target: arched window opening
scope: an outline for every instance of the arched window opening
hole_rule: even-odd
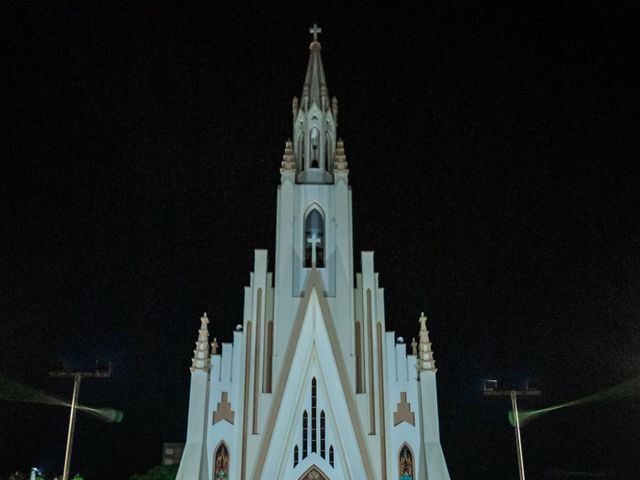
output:
[[[293,464],[294,468],[298,465],[299,461],[299,452],[298,445],[296,445],[294,446],[293,457]]]
[[[311,438],[311,442],[312,444],[311,449],[312,453],[317,453],[317,414],[316,416],[317,408],[317,388],[316,379],[313,377],[312,382],[311,398],[312,408],[312,415]]]
[[[308,453],[308,414],[306,410],[305,410],[303,414],[303,429],[302,452],[302,457],[303,459],[307,457]]]
[[[219,447],[217,448],[214,459],[214,480],[221,480],[230,478],[229,475],[229,455],[228,450],[225,444],[221,443]]]
[[[310,156],[311,160],[310,165],[311,168],[319,168],[320,152],[320,134],[318,128],[313,128],[310,133]]]
[[[407,444],[404,444],[400,450],[399,459],[399,480],[413,480],[414,476],[413,459],[411,451]]]
[[[324,219],[319,211],[314,208],[307,215],[305,221],[304,249],[305,253],[304,262],[304,267],[309,268],[313,267],[320,268],[324,268]]]
[[[320,416],[320,454],[322,458],[326,458],[325,441],[325,427],[326,429],[325,420],[325,413],[322,409]]]
[[[334,467],[334,450],[333,446],[330,446],[329,451],[329,463],[331,467]]]

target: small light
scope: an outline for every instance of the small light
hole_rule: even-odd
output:
[[[399,344],[403,344],[404,342],[404,338],[401,336],[400,335],[397,339],[397,343]]]
[[[241,331],[243,330],[243,326],[241,324],[237,324],[235,328],[236,331]]]
[[[498,387],[498,381],[493,379],[489,379],[484,381],[484,392],[492,392],[497,391]]]

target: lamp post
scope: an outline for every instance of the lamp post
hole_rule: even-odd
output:
[[[75,426],[80,385],[82,378],[109,378],[111,375],[111,366],[109,363],[109,369],[105,371],[96,368],[94,371],[59,371],[49,372],[49,377],[62,378],[73,378],[74,382],[69,423],[63,473],[63,480],[69,480],[70,464]]]
[[[525,480],[525,475],[519,418],[517,400],[518,396],[541,396],[541,391],[536,388],[530,388],[528,381],[523,390],[510,389],[512,390],[499,390],[497,380],[486,380],[484,385],[483,396],[509,396],[511,400],[514,420],[514,426],[516,445],[518,467],[520,480]]]

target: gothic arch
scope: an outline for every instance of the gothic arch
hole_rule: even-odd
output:
[[[316,202],[312,202],[306,209],[304,213],[305,220],[312,211],[313,210],[317,210],[318,212],[321,216],[324,221],[326,217],[325,213],[322,207]]]
[[[326,243],[325,215],[323,210],[318,204],[314,202],[307,209],[304,214],[303,231],[304,268],[311,268],[314,264],[314,258],[316,261],[315,266],[319,268],[324,267],[324,254]]]
[[[398,480],[413,480],[415,477],[415,462],[413,452],[410,446],[406,442],[401,445],[398,454]]]
[[[321,148],[321,144],[322,140],[319,128],[315,127],[311,127],[309,134],[309,168],[322,168]]]
[[[221,440],[215,448],[214,450],[213,467],[214,474],[213,478],[217,480],[225,480],[230,478],[229,473],[229,467],[230,463],[229,458],[229,449],[225,441]]]
[[[324,474],[317,466],[313,465],[299,477],[299,480],[329,480],[329,477]]]

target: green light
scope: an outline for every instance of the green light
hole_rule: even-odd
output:
[[[21,384],[1,375],[0,376],[0,400],[12,402],[18,402],[42,404],[65,407],[70,407],[71,404],[56,397]],[[122,411],[107,407],[99,408],[78,405],[76,408],[92,415],[99,419],[108,423],[120,423],[123,419],[124,415]]]
[[[1,375],[0,376],[0,400],[3,400],[11,402],[21,402],[53,405],[60,406],[68,406],[68,403],[51,395],[39,391],[27,386],[21,384]]]
[[[108,423],[121,423],[123,419],[124,415],[122,411],[107,407],[105,408],[94,408],[83,406],[77,406],[78,410],[84,411]]]
[[[640,377],[621,383],[601,392],[583,397],[579,399],[537,410],[519,410],[518,419],[521,427],[544,414],[557,410],[578,405],[615,398],[621,398],[640,395]],[[515,426],[513,411],[508,411],[508,417],[509,423],[513,426]]]

